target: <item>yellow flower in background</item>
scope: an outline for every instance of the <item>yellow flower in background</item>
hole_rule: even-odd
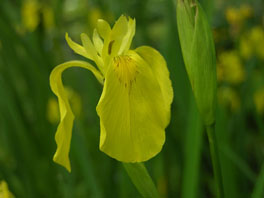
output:
[[[95,7],[94,6],[91,10],[90,8],[90,11],[88,15],[88,19],[89,23],[93,29],[94,28],[95,28],[97,24],[97,20],[103,18],[103,14],[101,10],[99,8]]]
[[[228,23],[232,25],[241,25],[241,23],[243,19],[243,18],[239,10],[239,9],[232,7],[228,7],[225,12],[225,16]]]
[[[256,109],[259,114],[263,114],[264,112],[264,88],[257,90],[254,94],[254,101],[256,108]]]
[[[227,107],[231,109],[232,112],[237,112],[240,108],[240,99],[238,95],[235,90],[229,87],[222,87],[218,89],[218,100],[219,104]]]
[[[44,26],[46,30],[52,30],[50,29],[54,28],[55,24],[54,19],[54,14],[53,9],[49,6],[46,5],[42,7],[43,20]]]
[[[50,123],[55,124],[56,124],[60,121],[60,117],[59,106],[57,99],[55,97],[51,97],[48,99],[47,108],[47,119]],[[65,87],[66,94],[72,108],[73,112],[76,117],[79,117],[81,113],[82,105],[82,103],[80,95],[74,91],[74,90],[68,87],[67,88]]]
[[[241,56],[246,59],[248,59],[254,55],[262,59],[264,59],[264,28],[260,26],[256,26],[254,27],[243,35],[240,40],[240,46],[239,44],[240,52]]]
[[[239,12],[240,10],[240,13],[244,19],[246,19],[252,17],[253,15],[254,10],[253,9],[250,5],[246,4],[242,4],[240,7]]]
[[[252,28],[250,32],[250,40],[255,43],[260,42],[258,41],[263,39],[263,31],[262,27],[258,26],[256,26]]]
[[[225,16],[227,21],[230,25],[240,26],[246,19],[250,18],[253,14],[253,9],[250,5],[244,4],[243,4],[238,8],[232,7],[228,7],[225,12]]]
[[[92,29],[96,27],[97,25],[97,20],[100,19],[104,19],[110,22],[111,23],[114,19],[113,13],[109,12],[102,11],[102,9],[98,7],[92,7],[89,9],[88,16],[88,21],[89,25]]]
[[[243,4],[239,7],[228,7],[225,11],[225,16],[228,23],[229,24],[231,25],[231,33],[235,36],[240,32],[241,28],[246,20],[251,17],[253,16],[253,9],[250,5],[244,4]]]
[[[97,20],[103,18],[103,13],[100,8],[96,7],[92,7],[88,13],[88,19],[89,25],[93,28],[95,28],[97,24],[97,22],[96,24]]]
[[[153,157],[160,152],[165,140],[165,129],[169,123],[170,119],[170,108],[173,97],[173,92],[166,63],[164,59],[159,52],[152,48],[147,46],[138,47],[134,50],[130,50],[130,46],[135,33],[135,20],[122,15],[116,22],[112,29],[106,21],[100,19],[97,23],[97,27],[93,33],[92,40],[84,33],[81,34],[82,46],[72,41],[66,33],[66,39],[68,44],[76,53],[85,57],[91,60],[96,64],[97,68],[85,61],[71,61],[58,65],[52,72],[50,76],[50,83],[52,91],[57,95],[59,101],[60,113],[60,123],[57,130],[55,138],[57,145],[57,150],[54,156],[54,161],[70,170],[69,152],[74,118],[66,93],[62,83],[61,75],[64,70],[70,67],[81,67],[91,71],[103,86],[103,91],[96,109],[100,119],[100,150],[104,152],[111,157],[123,162],[140,162],[145,161]]]
[[[235,51],[224,51],[226,52],[222,52],[219,56],[219,60],[217,68],[218,76],[218,80],[220,81],[224,81],[233,84],[238,84],[243,82],[245,78],[245,72],[239,56],[237,52]]]
[[[1,181],[0,184],[0,198],[14,198],[13,194],[9,191],[7,183],[5,181]]]
[[[48,99],[47,108],[47,119],[50,123],[54,124],[59,122],[60,119],[59,108],[57,99],[55,97],[51,97]]]
[[[33,0],[27,0],[23,2],[21,10],[22,22],[27,31],[32,32],[35,30],[38,25],[40,21],[39,11],[40,7],[39,3],[37,1]]]
[[[254,51],[252,44],[252,43],[248,37],[249,36],[244,36],[238,41],[240,41],[239,45],[239,49],[241,56],[245,59],[249,59],[252,55]]]
[[[40,3],[36,0],[25,0],[27,1],[23,1],[21,12],[22,23],[25,30],[31,32],[35,31],[35,30],[40,23],[41,19],[41,14],[43,17],[43,24],[46,30],[49,30],[53,28],[55,24],[54,21],[54,14],[53,10],[50,6],[43,4]]]
[[[259,58],[264,59],[264,28],[260,26],[255,26],[257,27],[252,28],[251,32],[250,30],[249,39],[251,40],[253,47],[254,45],[255,51],[256,53]]]

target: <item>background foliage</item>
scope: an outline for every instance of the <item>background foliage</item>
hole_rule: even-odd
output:
[[[98,150],[99,138],[99,121],[95,108],[100,96],[102,89],[92,74],[82,69],[69,69],[64,74],[64,82],[68,87],[70,100],[77,118],[74,126],[71,153],[72,171],[71,175],[63,168],[52,162],[52,157],[56,148],[54,136],[59,117],[56,100],[49,87],[49,75],[54,66],[68,60],[83,58],[71,52],[64,39],[65,32],[69,33],[73,39],[80,42],[80,33],[84,32],[91,33],[98,18],[103,18],[112,24],[122,13],[136,18],[136,35],[133,42],[133,48],[142,45],[149,45],[159,50],[167,61],[175,93],[170,124],[166,131],[166,142],[162,151],[159,155],[145,163],[155,183],[162,198],[171,197],[198,198],[214,196],[213,176],[207,139],[196,108],[182,59],[177,32],[175,7],[176,3],[172,0],[138,0],[134,1],[124,0],[56,0],[52,1],[28,0],[0,0],[0,180],[4,180],[8,183],[10,191],[18,198],[52,197],[56,198],[91,197],[97,198],[110,197],[140,197],[121,164]],[[263,122],[264,100],[264,2],[260,0],[214,0],[201,0],[211,22],[216,46],[218,79],[218,91],[219,103],[217,109],[217,119],[216,130],[220,149],[222,170],[226,195],[233,198],[263,197],[264,181],[264,126]]]

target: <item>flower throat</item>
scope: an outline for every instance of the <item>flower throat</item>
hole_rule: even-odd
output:
[[[138,73],[136,62],[136,61],[131,58],[130,56],[126,55],[120,55],[122,56],[118,56],[113,59],[114,64],[114,68],[120,83],[124,84],[125,87],[129,86],[130,88],[134,82],[136,81],[136,76]]]

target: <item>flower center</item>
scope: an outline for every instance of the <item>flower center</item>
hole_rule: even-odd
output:
[[[114,60],[114,69],[119,79],[120,83],[124,84],[125,87],[129,86],[129,88],[136,79],[136,76],[138,73],[136,62],[130,56],[126,55],[122,55],[120,56],[114,57],[113,62]]]

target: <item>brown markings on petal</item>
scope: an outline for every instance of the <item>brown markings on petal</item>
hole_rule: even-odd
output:
[[[113,40],[109,43],[108,48],[108,54],[110,55],[112,51],[112,47],[114,42],[116,41],[114,40]]]
[[[122,55],[120,56],[114,57],[113,61],[114,63],[114,70],[117,75],[117,79],[118,78],[120,83],[124,85],[125,88],[129,88],[129,90],[136,81],[136,77],[139,73],[136,62],[129,56],[127,55]]]

